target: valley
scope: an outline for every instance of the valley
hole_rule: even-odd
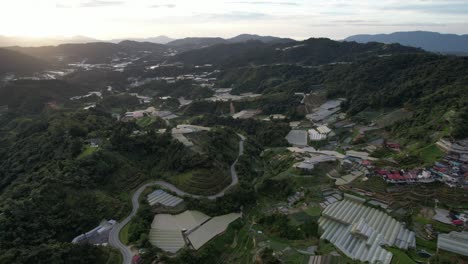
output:
[[[242,35],[234,38],[188,38],[161,44],[133,41],[110,43],[65,44],[33,48],[13,47],[0,48],[0,263],[401,263],[463,263],[467,261],[468,199],[468,58],[437,54],[397,44],[342,42],[319,38],[297,41],[291,39]]]

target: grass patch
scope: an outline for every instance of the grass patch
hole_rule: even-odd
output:
[[[128,237],[129,223],[127,223],[121,230],[119,234],[119,238],[122,243],[126,245],[128,244]]]
[[[451,232],[452,231],[457,231],[457,227],[452,225],[445,224],[431,219],[428,219],[422,216],[418,215],[414,216],[413,217],[413,221],[424,225],[425,224],[431,224],[435,230],[440,232],[447,233]]]
[[[143,128],[148,126],[155,122],[155,118],[153,117],[146,116],[141,118],[140,118],[136,120],[136,124],[140,127],[144,127]]]
[[[86,146],[82,153],[80,154],[79,154],[77,158],[80,159],[90,155],[98,150],[98,147],[94,147]]]
[[[321,214],[322,209],[318,206],[311,206],[313,207],[308,207],[304,212],[309,215],[314,217],[315,216],[320,216]]]
[[[403,251],[399,249],[393,248],[389,248],[388,250],[393,253],[392,264],[406,264],[417,263],[412,259]]]
[[[431,144],[419,150],[417,153],[423,159],[426,164],[432,164],[436,161],[441,159],[442,158],[444,154],[435,144]]]

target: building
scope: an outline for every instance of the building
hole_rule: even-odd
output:
[[[327,135],[321,133],[315,129],[309,129],[308,131],[309,135],[309,139],[312,141],[318,141],[325,140],[327,137]]]
[[[114,225],[117,223],[115,220],[103,220],[100,224],[100,225],[93,229],[87,232],[76,237],[71,242],[76,244],[78,243],[82,244],[83,243],[87,243],[97,245],[107,244],[108,242],[109,234]]]
[[[150,243],[169,253],[175,253],[187,245],[197,250],[213,238],[223,233],[228,228],[229,224],[241,217],[241,214],[235,213],[214,217],[210,217],[198,211],[186,211],[178,215],[162,214],[157,214],[154,218],[151,227],[149,238]]]
[[[392,253],[381,246],[393,246],[402,249],[414,248],[416,244],[415,236],[414,232],[407,230],[404,225],[394,219],[382,211],[368,207],[364,205],[365,199],[346,194],[344,200],[330,204],[325,208],[319,221],[319,226],[321,233],[321,238],[329,241],[345,254],[352,259],[375,264],[389,264],[392,259]]]
[[[303,130],[291,130],[286,137],[286,139],[291,145],[298,146],[307,146],[307,131]]]
[[[324,162],[332,162],[337,160],[338,159],[334,156],[328,155],[314,154],[310,154],[310,158],[305,158],[304,161],[294,164],[293,167],[304,170],[310,170],[314,169],[315,165]]]
[[[447,234],[439,234],[438,237],[437,244],[437,248],[440,249],[458,254],[466,256],[468,256],[468,233],[467,231],[457,232],[453,231]]]

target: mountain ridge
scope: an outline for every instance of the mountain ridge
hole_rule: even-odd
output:
[[[359,43],[378,42],[389,44],[390,43],[398,43],[402,45],[416,47],[424,49],[428,51],[452,54],[457,54],[468,53],[468,35],[444,34],[436,32],[424,31],[410,31],[406,32],[396,32],[388,34],[362,34],[350,36],[345,39],[345,41],[354,41]]]

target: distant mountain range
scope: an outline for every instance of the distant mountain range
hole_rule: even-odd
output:
[[[203,48],[218,44],[240,43],[250,41],[259,41],[264,43],[273,44],[284,43],[295,42],[295,40],[287,38],[282,38],[270,36],[264,36],[249,34],[242,34],[235,37],[226,39],[221,38],[217,37],[204,37],[188,38],[178,39],[171,42],[167,43],[167,45],[172,46],[178,48],[182,50],[187,50]]]
[[[0,36],[0,47],[18,46],[27,47],[51,46],[53,46],[68,43],[82,43],[99,42],[100,40],[95,39],[84,36],[62,37],[48,37],[44,38],[32,37],[20,37]]]
[[[468,55],[468,35],[444,34],[434,32],[420,31],[413,31],[411,32],[397,32],[389,34],[365,35],[356,35],[346,38],[345,41],[355,41],[359,43],[376,42],[387,43],[398,43],[402,45],[421,48],[428,51],[452,54]]]
[[[425,53],[421,49],[403,46],[398,44],[388,45],[380,43],[370,43],[364,44],[352,42],[340,42],[324,38],[311,38],[306,40],[282,43],[267,43],[257,40],[242,42],[223,42],[203,48],[189,50],[178,54],[170,58],[169,61],[195,65],[211,64],[218,65],[225,67],[237,67],[249,65],[279,64],[290,64],[319,65],[330,63],[334,63],[347,62],[362,58],[373,56],[398,54],[407,53]],[[219,39],[214,39],[211,41],[219,41]]]
[[[166,44],[170,42],[176,40],[167,36],[161,35],[161,36],[145,38],[131,38],[113,39],[108,41],[108,42],[117,43],[127,40],[133,41],[144,42],[148,42],[160,44]]]
[[[98,42],[75,44],[63,44],[56,46],[30,47],[8,47],[7,49],[16,51],[46,61],[52,62],[57,61],[58,57],[63,62],[71,63],[86,60],[87,63],[108,63],[112,58],[118,54],[125,54],[128,56],[133,56],[139,53],[151,52],[155,55],[161,55],[168,50],[168,47],[162,44],[147,42],[139,42],[126,40],[119,43],[118,44],[106,42]]]
[[[248,41],[257,40],[266,43],[280,43],[293,42],[293,39],[268,36],[262,36],[250,34],[242,34],[235,37],[226,39],[215,37],[195,37],[179,39],[174,39],[163,35],[155,37],[143,38],[128,38],[105,40],[100,40],[84,36],[62,37],[35,38],[25,37],[14,37],[0,36],[0,47],[9,47],[13,46],[28,47],[56,46],[63,44],[78,44],[100,42],[119,43],[126,40],[140,42],[147,42],[161,44],[167,44],[170,46],[185,50],[200,48],[222,43],[238,43]]]

